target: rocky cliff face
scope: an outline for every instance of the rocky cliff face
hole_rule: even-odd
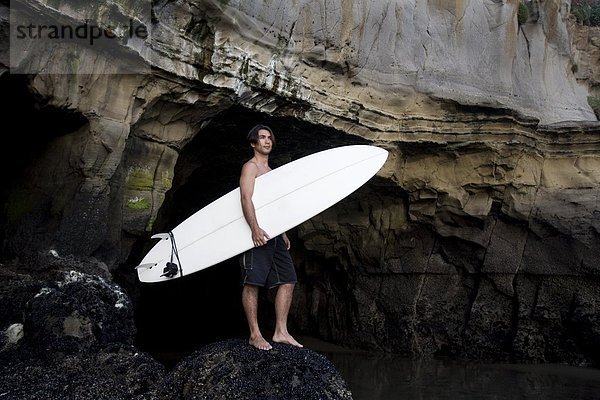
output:
[[[282,139],[278,163],[336,144],[365,142],[387,147],[391,155],[376,180],[340,204],[297,228],[295,257],[303,278],[295,306],[298,327],[339,342],[414,354],[448,354],[477,358],[564,361],[581,364],[599,363],[592,344],[600,334],[597,287],[600,240],[600,130],[587,98],[595,81],[593,55],[569,18],[569,1],[528,1],[529,19],[518,22],[518,1],[339,2],[297,1],[284,6],[265,1],[157,1],[148,10],[101,2],[92,16],[65,1],[30,1],[29,11],[55,13],[77,20],[105,21],[130,15],[150,29],[146,41],[123,40],[119,50],[136,53],[151,66],[145,73],[125,74],[116,59],[92,48],[78,52],[79,65],[50,62],[48,71],[70,74],[1,75],[1,85],[19,96],[3,99],[6,119],[24,123],[23,133],[12,139],[18,158],[16,173],[5,175],[4,251],[21,256],[54,248],[61,254],[98,257],[112,268],[138,262],[139,248],[152,230],[170,228],[183,213],[220,194],[227,185],[235,185],[245,149],[244,134],[258,119],[273,125]],[[5,7],[2,14],[4,38],[9,15]],[[3,46],[3,66],[20,67],[10,64]],[[27,112],[27,121],[15,115],[15,111]],[[61,60],[59,48],[51,59]],[[34,141],[36,153],[26,150]]]

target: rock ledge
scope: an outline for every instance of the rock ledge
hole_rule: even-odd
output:
[[[333,365],[326,357],[306,348],[301,349],[290,346],[275,343],[271,351],[262,351],[254,348],[242,339],[232,339],[211,344],[195,352],[180,362],[169,374],[156,394],[158,398],[205,399],[313,399],[352,399],[351,392]]]

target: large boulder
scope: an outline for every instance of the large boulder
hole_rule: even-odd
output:
[[[241,339],[232,339],[209,345],[197,351],[178,364],[156,391],[156,398],[165,399],[226,399],[230,400],[255,399],[300,399],[305,400],[316,399],[351,399],[352,395],[346,384],[333,365],[327,358],[311,350],[275,343],[271,351],[258,350]]]

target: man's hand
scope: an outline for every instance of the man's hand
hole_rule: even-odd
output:
[[[256,227],[252,229],[252,239],[255,247],[257,247],[265,245],[270,238],[270,237],[263,229],[258,226],[256,226]]]

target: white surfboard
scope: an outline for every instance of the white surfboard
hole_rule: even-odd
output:
[[[256,178],[253,200],[259,224],[272,238],[298,225],[330,207],[359,188],[378,172],[387,159],[388,151],[375,146],[365,145],[349,145],[335,148],[315,153],[291,162]],[[236,256],[253,247],[251,231],[243,215],[239,187],[201,209],[177,226],[171,232],[152,236],[161,240],[150,250],[137,267],[139,281],[148,283],[166,281],[196,272]],[[177,266],[172,277],[164,276],[171,261]]]

